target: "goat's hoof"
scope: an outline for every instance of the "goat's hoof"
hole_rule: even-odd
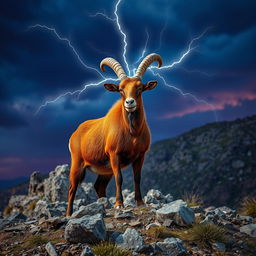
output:
[[[124,205],[122,204],[117,204],[116,203],[115,208],[118,209],[124,208]]]

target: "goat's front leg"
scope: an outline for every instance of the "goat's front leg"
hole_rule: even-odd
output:
[[[110,156],[110,162],[113,172],[115,178],[116,190],[116,199],[115,208],[119,208],[124,207],[123,203],[122,188],[122,182],[123,182],[121,170],[119,158],[118,154],[114,153],[111,153]]]
[[[133,166],[134,181],[135,195],[135,200],[137,204],[137,206],[144,205],[144,203],[142,199],[140,187],[141,175],[141,170],[143,165],[144,159],[144,153],[141,153],[138,158],[134,161],[132,166]]]

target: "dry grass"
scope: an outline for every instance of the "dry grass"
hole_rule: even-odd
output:
[[[33,201],[33,202],[29,204],[28,208],[31,212],[32,211],[35,209],[37,201]]]
[[[198,193],[194,192],[184,192],[182,196],[182,199],[186,202],[188,206],[192,207],[197,206],[202,206],[203,204],[203,200],[202,198]]]
[[[242,207],[240,211],[241,214],[246,216],[250,216],[254,218],[256,218],[256,197],[246,197],[243,201],[242,203]]]
[[[13,208],[8,205],[8,206],[5,207],[3,211],[3,215],[5,216],[9,216],[11,213]]]
[[[131,254],[130,252],[117,247],[115,244],[108,242],[103,242],[99,244],[94,246],[93,247],[92,249],[94,254],[97,256],[130,256]]]
[[[191,228],[189,229],[181,235],[181,239],[182,238],[186,240],[194,242],[202,246],[207,248],[211,247],[211,244],[215,242],[223,242],[223,244],[226,240],[225,233],[225,229],[213,224],[196,224]]]
[[[168,237],[175,236],[173,232],[169,229],[167,227],[161,226],[155,226],[157,227],[152,227],[147,231],[147,235],[152,238],[156,239],[160,238],[164,238],[163,239]]]

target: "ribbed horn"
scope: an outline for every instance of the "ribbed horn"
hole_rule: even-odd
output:
[[[122,80],[126,78],[127,76],[120,63],[114,59],[109,57],[110,58],[106,58],[101,61],[100,66],[100,67],[103,72],[105,71],[105,67],[104,67],[105,65],[108,66],[113,69],[113,70],[116,74],[118,78],[118,79]]]
[[[138,79],[142,79],[143,76],[148,67],[155,61],[159,62],[158,63],[158,65],[159,69],[162,65],[162,58],[160,57],[161,56],[155,53],[151,53],[153,54],[150,54],[144,58],[142,62],[140,64],[136,72],[135,77],[140,78]]]

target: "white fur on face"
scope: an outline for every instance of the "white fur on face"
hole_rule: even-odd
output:
[[[127,98],[124,102],[124,106],[127,112],[134,112],[136,110],[136,106],[137,104],[135,99],[133,98]]]

